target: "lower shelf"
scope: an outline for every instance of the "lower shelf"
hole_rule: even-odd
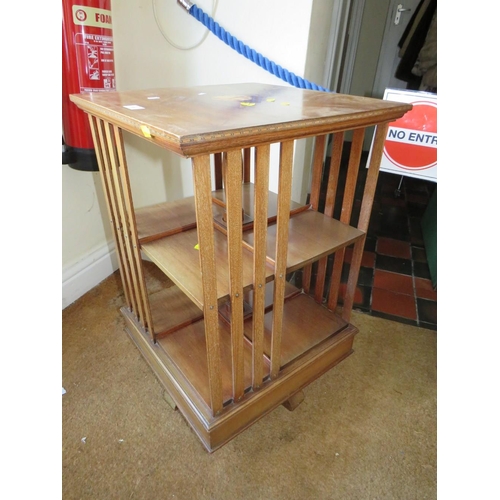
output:
[[[337,334],[346,327],[347,323],[332,312],[317,303],[308,295],[301,293],[286,301],[284,307],[280,365],[284,367],[326,339]],[[169,357],[184,377],[208,407],[210,406],[210,397],[208,381],[209,377],[204,322],[199,320],[159,339],[158,344]],[[231,328],[227,321],[220,319],[219,328],[221,352],[222,390],[224,405],[232,402]],[[244,376],[245,390],[250,390],[252,383],[252,347],[253,323],[251,318],[245,321],[245,335],[248,341],[244,345]],[[265,316],[264,349],[264,379],[269,373],[273,312],[269,311]]]
[[[149,296],[154,332],[157,339],[170,334],[184,327],[203,319],[203,312],[175,285],[154,293]]]
[[[317,304],[313,298],[308,295],[300,293],[284,303],[282,336],[281,341],[281,355],[280,366],[284,367],[293,360],[299,357],[324,340],[337,334],[349,324],[323,306]],[[264,353],[269,359],[271,351],[271,337],[273,318],[273,310],[265,314],[264,333]],[[253,335],[253,323],[250,319],[245,322],[245,334],[250,341]]]
[[[158,344],[172,361],[188,382],[208,407],[210,406],[210,397],[208,381],[209,376],[206,347],[204,321],[199,321],[175,332],[159,340]],[[223,321],[219,321],[222,388],[223,401],[226,404],[232,400],[232,381],[231,344],[230,329]],[[251,388],[251,364],[252,354],[250,344],[244,344],[244,380],[246,389]],[[265,359],[265,372],[269,374],[269,363]]]

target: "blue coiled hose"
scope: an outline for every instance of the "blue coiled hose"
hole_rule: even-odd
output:
[[[258,53],[233,36],[223,28],[201,9],[191,2],[179,1],[193,17],[203,24],[207,28],[221,40],[237,52],[264,69],[295,87],[326,92],[330,92],[330,90],[324,88],[314,83],[312,83],[288,71],[267,58]]]

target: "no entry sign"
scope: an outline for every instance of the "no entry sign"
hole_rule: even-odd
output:
[[[381,165],[381,170],[399,174],[405,176],[422,178],[437,182],[437,95],[425,92],[401,90],[397,89],[386,89],[383,99],[393,101],[409,103],[413,105],[413,109],[408,112],[404,116],[390,124],[386,138]]]

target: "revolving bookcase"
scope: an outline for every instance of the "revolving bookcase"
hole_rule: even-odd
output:
[[[115,241],[126,304],[122,309],[126,330],[178,408],[208,451],[214,451],[280,404],[292,410],[302,401],[305,387],[353,352],[352,347],[357,329],[349,322],[388,124],[412,109],[408,104],[272,85],[248,83],[185,88],[175,88],[71,95],[71,100],[88,114]],[[194,196],[135,209],[126,159],[123,130],[191,160]],[[310,195],[306,205],[291,201],[295,141],[308,138],[313,143]],[[375,136],[357,222],[351,222],[365,129],[375,127]],[[160,290],[149,290],[144,260],[152,261],[175,284]],[[345,180],[340,181],[342,150],[347,132],[352,139]],[[324,209],[319,213],[320,190],[327,153],[330,160]],[[341,283],[345,249],[353,247],[347,284]],[[269,191],[269,173],[277,172],[277,193]],[[341,202],[340,216],[333,218],[336,200]],[[333,254],[333,266],[326,265]]]

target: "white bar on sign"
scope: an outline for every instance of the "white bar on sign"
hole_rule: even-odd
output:
[[[426,147],[437,148],[437,133],[424,131],[393,127],[389,127],[388,133],[385,141],[390,141],[403,143],[411,145],[418,145]]]

